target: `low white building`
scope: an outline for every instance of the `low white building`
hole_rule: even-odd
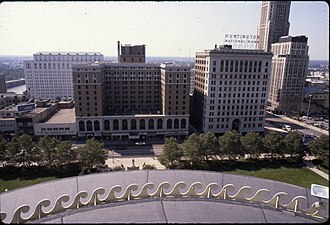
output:
[[[76,136],[77,132],[76,126],[75,113],[74,108],[69,108],[71,109],[61,109],[52,116],[51,118],[44,122],[34,124],[34,131],[36,136],[56,136],[60,138],[69,138],[75,136]]]

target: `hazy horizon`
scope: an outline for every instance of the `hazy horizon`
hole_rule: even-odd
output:
[[[217,1],[210,2],[1,2],[0,7],[0,55],[31,55],[39,51],[66,52],[99,52],[105,55],[117,55],[117,41],[126,44],[138,45],[146,44],[146,56],[179,57],[194,57],[195,53],[213,48],[215,44],[224,44],[225,34],[246,34],[255,35],[259,21],[261,5],[260,1],[241,2]],[[329,60],[329,7],[326,2],[318,1],[310,2],[292,1],[290,13],[290,28],[289,35],[307,35],[310,59],[323,60]]]

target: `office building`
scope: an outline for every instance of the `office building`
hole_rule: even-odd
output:
[[[289,17],[291,2],[289,1],[262,1],[261,6],[261,13],[257,33],[259,40],[257,44],[257,49],[261,49],[267,51],[271,51],[271,44],[278,42],[281,36],[287,36],[289,33],[289,29],[290,25],[289,21]]]
[[[95,136],[101,136],[116,140],[123,140],[138,139],[142,140],[172,136],[180,138],[184,138],[188,136],[189,119],[189,103],[190,67],[171,64],[156,64],[125,61],[123,60],[118,63],[92,63],[84,65],[81,64],[73,66],[73,73],[75,108],[75,112],[78,129],[78,136],[82,137],[90,135]],[[124,52],[125,57],[130,58],[130,53]],[[123,59],[122,54],[117,57]],[[130,47],[135,50],[135,45]],[[137,54],[133,51],[132,56]]]
[[[232,49],[232,45],[224,45],[214,49],[196,53],[195,74],[195,88],[193,98],[193,104],[190,113],[192,126],[199,131],[204,132],[210,131],[217,134],[222,134],[227,131],[236,130],[242,134],[252,131],[259,132],[263,132],[264,128],[266,104],[269,82],[272,54],[261,50],[254,50]]]
[[[145,63],[146,61],[145,45],[136,45],[132,46],[129,44],[122,45],[121,46],[120,41],[118,41],[118,62],[121,63],[129,62],[132,63]]]
[[[286,36],[280,38],[279,43],[272,44],[272,54],[273,52],[272,64],[268,102],[268,108],[272,111],[279,113],[294,112],[301,112],[301,108],[303,99],[303,90],[308,70],[309,59],[308,52],[309,48],[307,44],[308,37],[304,36]]]
[[[32,98],[53,99],[61,98],[62,99],[73,98],[73,86],[71,66],[78,63],[85,63],[99,61],[103,61],[103,55],[97,52],[39,52],[33,55],[33,60],[28,60],[24,61],[24,71],[26,83],[26,89]]]

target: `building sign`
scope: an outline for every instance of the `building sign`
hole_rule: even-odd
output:
[[[36,108],[36,104],[35,103],[31,103],[31,104],[18,105],[17,108],[17,112],[22,112],[31,111],[35,109]]]
[[[258,42],[258,38],[257,35],[245,34],[225,34],[225,44],[234,46],[233,47],[233,48],[244,49],[255,49],[256,47],[256,43]]]

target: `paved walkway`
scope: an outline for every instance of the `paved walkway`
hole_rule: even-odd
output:
[[[305,157],[305,161],[304,159],[303,161],[307,168],[311,170],[324,178],[329,181],[329,175],[320,170],[315,167],[317,166],[314,166],[311,160],[313,159],[311,158]]]
[[[158,169],[164,169],[166,168],[162,165],[160,163],[157,159],[157,157],[143,157],[136,156],[132,157],[119,157],[109,158],[105,161],[109,168],[110,167],[121,166],[122,164],[125,168],[133,166],[132,165],[132,161],[134,158],[134,163],[136,167],[139,167],[139,169],[142,169],[144,163],[145,164],[149,165],[153,165]]]

